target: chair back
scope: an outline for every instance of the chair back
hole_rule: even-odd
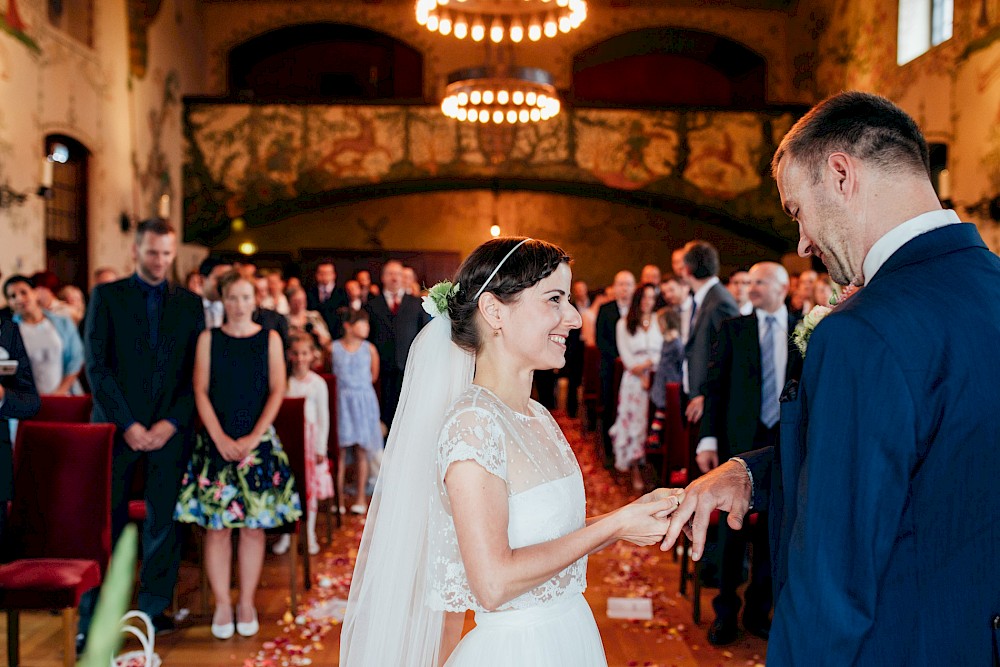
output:
[[[690,459],[690,451],[688,428],[681,410],[681,388],[679,383],[666,383],[666,417],[662,437],[664,441],[665,457],[664,471],[669,472],[687,467]]]
[[[324,373],[319,376],[325,381],[328,391],[328,400],[330,420],[330,425],[328,439],[328,457],[331,464],[331,472],[336,474],[335,466],[339,460],[339,434],[337,426],[338,422],[338,418],[337,407],[338,403],[337,384],[336,375],[329,373]]]
[[[6,535],[5,556],[9,559],[51,558],[92,560],[98,562],[103,576],[111,554],[111,464],[115,426],[111,424],[79,424],[27,421],[19,425],[14,453],[13,493]]]
[[[306,493],[310,480],[307,480],[305,440],[306,436],[305,415],[305,397],[291,398],[285,397],[273,424],[283,449],[288,457],[290,467],[295,478],[295,488],[299,495],[301,504],[304,509],[307,505]]]
[[[37,414],[30,421],[73,423],[89,423],[91,419],[91,413],[93,405],[92,395],[87,394],[76,396],[65,396],[47,395],[41,396],[40,408]]]

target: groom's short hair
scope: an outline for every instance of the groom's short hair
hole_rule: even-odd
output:
[[[820,180],[823,165],[831,153],[840,151],[869,162],[890,173],[908,172],[914,175],[930,173],[929,151],[925,140],[915,121],[899,107],[884,97],[857,91],[850,91],[834,95],[816,105],[799,120],[784,137],[772,160],[772,174],[776,174],[779,162],[788,155],[812,172],[814,184]]]

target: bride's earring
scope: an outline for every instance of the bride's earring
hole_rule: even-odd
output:
[[[493,333],[494,337],[499,337],[500,335],[500,328],[497,328],[493,330]]]

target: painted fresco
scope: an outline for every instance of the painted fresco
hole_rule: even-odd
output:
[[[228,226],[231,221],[265,207],[290,213],[315,205],[315,196],[357,186],[428,179],[519,178],[605,186],[610,189],[683,199],[765,227],[768,235],[793,240],[795,231],[778,207],[776,190],[766,170],[777,140],[795,119],[790,112],[761,113],[588,110],[566,111],[548,122],[524,126],[459,123],[443,116],[436,107],[234,105],[191,103],[186,107],[185,217],[190,235],[210,234]]]

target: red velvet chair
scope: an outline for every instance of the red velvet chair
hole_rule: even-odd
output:
[[[335,482],[341,463],[340,458],[338,425],[337,416],[337,387],[336,376],[330,373],[325,373],[320,375],[326,383],[328,391],[330,423],[328,442],[328,455],[331,474]],[[342,505],[336,483],[334,483],[334,495],[332,500],[333,504],[331,511],[337,510]],[[343,521],[338,510],[336,515],[337,528],[341,527]],[[329,533],[329,511],[328,514],[327,522],[328,530],[328,543],[332,537]]]
[[[291,543],[289,551],[291,608],[295,611],[297,596],[297,570],[295,561],[299,550],[299,534],[304,528],[308,511],[306,491],[311,480],[307,478],[305,459],[306,455],[305,446],[306,429],[305,424],[305,398],[284,398],[273,425],[287,457],[295,479],[295,484],[302,506],[303,516],[295,525],[288,528],[291,538]],[[311,590],[311,570],[308,549],[302,549],[302,555],[304,574],[304,589]]]
[[[7,613],[8,654],[9,666],[16,667],[19,661],[19,612],[23,610],[62,610],[64,639],[64,665],[75,665],[76,612],[82,593],[101,584],[111,553],[111,462],[114,428],[112,424],[73,424],[25,421],[19,425],[14,453],[13,495],[4,547],[5,564],[0,567],[0,608]]]
[[[42,395],[39,412],[29,421],[71,423],[90,423],[93,402],[90,394],[75,396],[62,396]]]

